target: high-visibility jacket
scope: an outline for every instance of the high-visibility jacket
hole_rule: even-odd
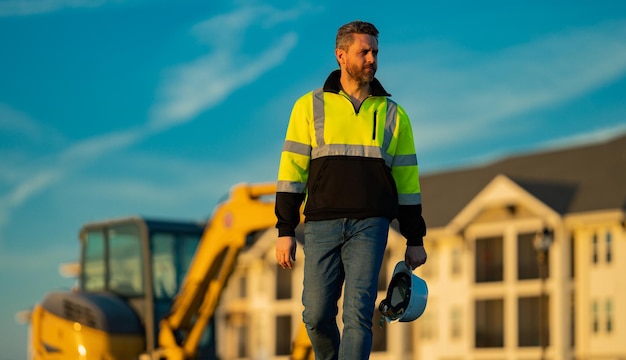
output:
[[[389,94],[375,78],[370,84],[371,95],[362,102],[359,108],[355,108],[348,95],[340,89],[340,69],[330,74],[323,87],[308,93],[297,100],[293,107],[281,156],[278,174],[276,201],[277,228],[280,236],[293,236],[300,220],[299,209],[306,196],[304,212],[305,221],[325,220],[343,218],[360,219],[370,217],[387,217],[391,220],[398,218],[401,233],[406,237],[408,245],[422,245],[426,230],[422,212],[418,165],[416,157],[411,123],[403,108],[389,98]]]

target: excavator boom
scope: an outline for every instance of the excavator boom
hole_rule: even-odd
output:
[[[259,185],[240,185],[232,188],[229,199],[217,207],[203,235],[191,265],[175,299],[170,314],[160,322],[159,351],[168,359],[187,359],[193,356],[203,331],[214,312],[227,281],[235,266],[238,254],[245,245],[247,237],[251,233],[269,228],[275,224],[274,201],[262,201],[262,197],[275,195],[276,188],[274,184],[261,184]],[[175,332],[181,332],[185,334],[179,346]]]

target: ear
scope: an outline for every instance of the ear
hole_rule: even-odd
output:
[[[337,62],[341,65],[344,65],[345,63],[345,51],[341,49],[337,48],[336,50],[335,48],[335,54]]]

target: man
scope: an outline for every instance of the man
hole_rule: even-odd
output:
[[[283,269],[292,268],[296,247],[295,230],[300,220],[299,209],[306,196],[304,235],[304,264],[303,317],[317,359],[369,359],[372,343],[372,324],[377,292],[377,282],[387,242],[390,221],[397,217],[402,235],[407,239],[405,262],[413,269],[426,262],[426,254],[423,244],[426,228],[422,215],[418,170],[411,124],[405,111],[388,97],[390,96],[374,76],[377,69],[378,29],[368,22],[355,21],[340,27],[337,33],[335,55],[340,68],[331,73],[322,88],[307,94],[296,101],[291,114],[279,168],[276,199],[277,226],[279,235],[276,247],[276,259]],[[339,299],[344,281],[343,321],[344,325],[341,340],[336,320]]]

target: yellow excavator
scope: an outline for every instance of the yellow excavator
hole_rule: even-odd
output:
[[[29,360],[79,359],[120,360],[131,359],[154,360],[217,359],[215,324],[215,311],[228,279],[235,266],[238,255],[253,237],[254,233],[271,227],[275,224],[274,203],[270,197],[276,193],[275,184],[241,184],[232,188],[229,197],[216,207],[209,221],[205,224],[189,222],[169,221],[133,217],[86,224],[80,231],[80,264],[76,267],[77,285],[72,291],[57,291],[49,293],[31,311],[29,319]],[[313,353],[303,325],[293,341],[292,359],[313,359]]]

